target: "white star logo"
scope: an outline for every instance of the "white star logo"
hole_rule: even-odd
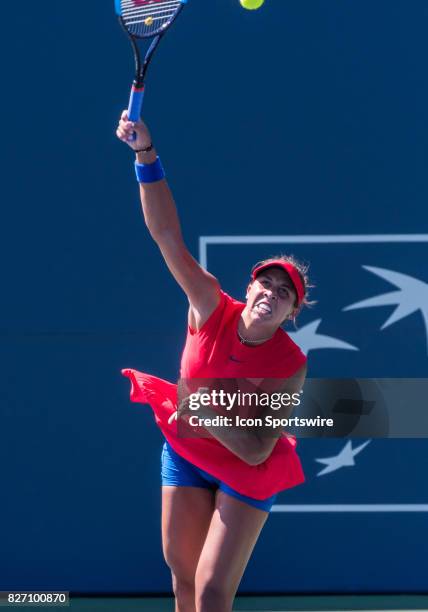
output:
[[[359,350],[358,348],[348,343],[337,338],[317,333],[317,330],[322,320],[323,319],[318,319],[304,326],[295,332],[288,332],[288,334],[292,339],[307,356],[310,350],[323,349]]]
[[[369,444],[371,440],[367,441],[354,449],[352,447],[352,441],[348,441],[341,451],[336,455],[331,457],[316,459],[314,460],[320,463],[327,466],[316,475],[321,476],[335,471],[343,467],[355,466],[354,457],[360,452]]]
[[[428,349],[428,284],[422,281],[405,274],[372,266],[363,266],[363,268],[384,279],[400,290],[386,293],[352,304],[344,308],[345,311],[355,309],[370,307],[390,305],[396,305],[397,307],[380,329],[383,329],[415,312],[420,311],[424,321],[427,340],[427,351]]]

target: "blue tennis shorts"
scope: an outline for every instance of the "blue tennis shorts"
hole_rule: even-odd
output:
[[[177,454],[166,440],[163,448],[161,460],[161,465],[162,485],[165,486],[195,487],[209,489],[213,491],[219,489],[225,493],[239,500],[263,511],[269,512],[276,499],[276,494],[264,500],[260,500],[240,494],[223,482],[195,466]]]

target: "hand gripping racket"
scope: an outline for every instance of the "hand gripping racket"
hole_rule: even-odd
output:
[[[135,75],[129,101],[128,112],[129,121],[137,122],[140,118],[144,95],[145,77],[151,59],[162,37],[178,16],[187,0],[115,0],[115,8],[120,22],[131,42],[135,60]],[[138,41],[142,39],[152,39],[143,62]]]

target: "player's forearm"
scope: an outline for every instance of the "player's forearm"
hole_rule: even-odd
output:
[[[145,222],[150,233],[155,241],[159,241],[165,233],[176,235],[181,238],[181,228],[175,203],[168,185],[165,179],[150,183],[140,183],[140,196]],[[137,162],[147,164],[153,163],[158,158],[154,148],[149,153],[137,153],[136,158]]]
[[[266,440],[259,436],[256,428],[250,427],[238,426],[233,423],[233,416],[226,426],[216,426],[210,425],[208,419],[213,419],[217,413],[206,407],[201,407],[196,414],[200,418],[204,420],[203,428],[207,431],[224,446],[246,463],[250,465],[258,465],[264,462],[269,455],[272,449],[267,453],[266,450]]]

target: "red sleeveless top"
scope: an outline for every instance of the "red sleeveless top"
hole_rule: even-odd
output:
[[[200,330],[196,332],[189,327],[185,346],[181,362],[181,378],[277,378],[282,379],[290,377],[304,365],[306,358],[299,348],[280,327],[271,339],[260,345],[251,347],[241,343],[237,334],[238,324],[240,316],[245,307],[244,303],[235,300],[222,291],[220,303]]]
[[[177,408],[177,386],[150,375],[127,368],[121,372],[131,380],[131,401],[151,404],[156,422],[175,451],[186,460],[224,482],[240,493],[258,499],[265,499],[280,491],[304,482],[303,470],[295,450],[296,440],[283,434],[278,440],[271,454],[265,462],[256,466],[250,466],[231,452],[213,437],[178,437],[176,421],[169,425],[167,420]],[[240,342],[237,335],[238,321],[245,304],[235,300],[222,291],[220,303],[199,331],[189,328],[181,363],[181,378],[274,378],[285,379],[296,373],[306,363],[306,357],[297,346],[282,329],[278,329],[273,337],[261,345],[249,347]]]

